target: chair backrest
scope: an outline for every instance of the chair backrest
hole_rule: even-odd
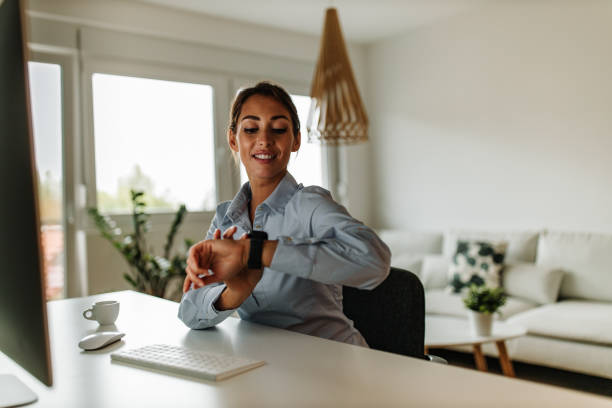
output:
[[[345,286],[343,288],[343,303],[344,313],[352,320],[371,348],[418,358],[427,358],[424,354],[425,320],[425,309],[424,288],[418,277],[411,272],[397,268],[392,267],[389,276],[379,286],[372,290],[362,290]]]

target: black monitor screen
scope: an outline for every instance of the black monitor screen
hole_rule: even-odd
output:
[[[48,386],[52,381],[43,275],[38,212],[29,103],[26,50],[22,26],[24,14],[19,0],[0,0],[0,350]]]

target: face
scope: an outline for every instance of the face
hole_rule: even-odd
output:
[[[292,124],[288,110],[279,102],[270,97],[259,95],[253,95],[244,102],[236,127],[236,132],[229,131],[229,142],[231,149],[239,154],[241,161],[244,165],[251,183],[259,181],[272,181],[279,180],[285,175],[291,152],[297,151],[300,146],[300,134],[294,137]]]

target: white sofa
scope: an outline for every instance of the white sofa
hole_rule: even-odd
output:
[[[442,233],[393,230],[380,230],[380,236],[392,250],[392,265],[415,272],[421,279],[426,291],[426,314],[439,314],[466,317],[467,313],[460,296],[449,293],[445,288],[448,282],[448,270],[458,239],[498,241],[508,241],[502,284],[510,296],[500,318],[526,327],[528,332],[526,336],[508,342],[508,351],[513,360],[573,371],[612,379],[612,235],[547,231],[491,232],[454,230]],[[484,347],[485,354],[498,355],[493,347]]]

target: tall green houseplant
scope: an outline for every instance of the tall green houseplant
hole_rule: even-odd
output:
[[[107,240],[119,251],[130,266],[130,273],[124,273],[124,278],[138,291],[160,297],[167,296],[167,287],[171,280],[178,277],[185,278],[186,258],[187,252],[193,241],[189,239],[184,239],[185,251],[171,256],[171,252],[175,236],[182,222],[187,211],[185,205],[181,205],[176,213],[166,238],[162,257],[154,254],[152,248],[147,249],[146,236],[150,226],[149,219],[150,215],[145,212],[146,205],[143,192],[130,190],[133,209],[132,216],[134,232],[125,235],[112,219],[108,216],[100,214],[97,208],[89,208],[88,213],[93,219],[97,228],[103,237]]]

